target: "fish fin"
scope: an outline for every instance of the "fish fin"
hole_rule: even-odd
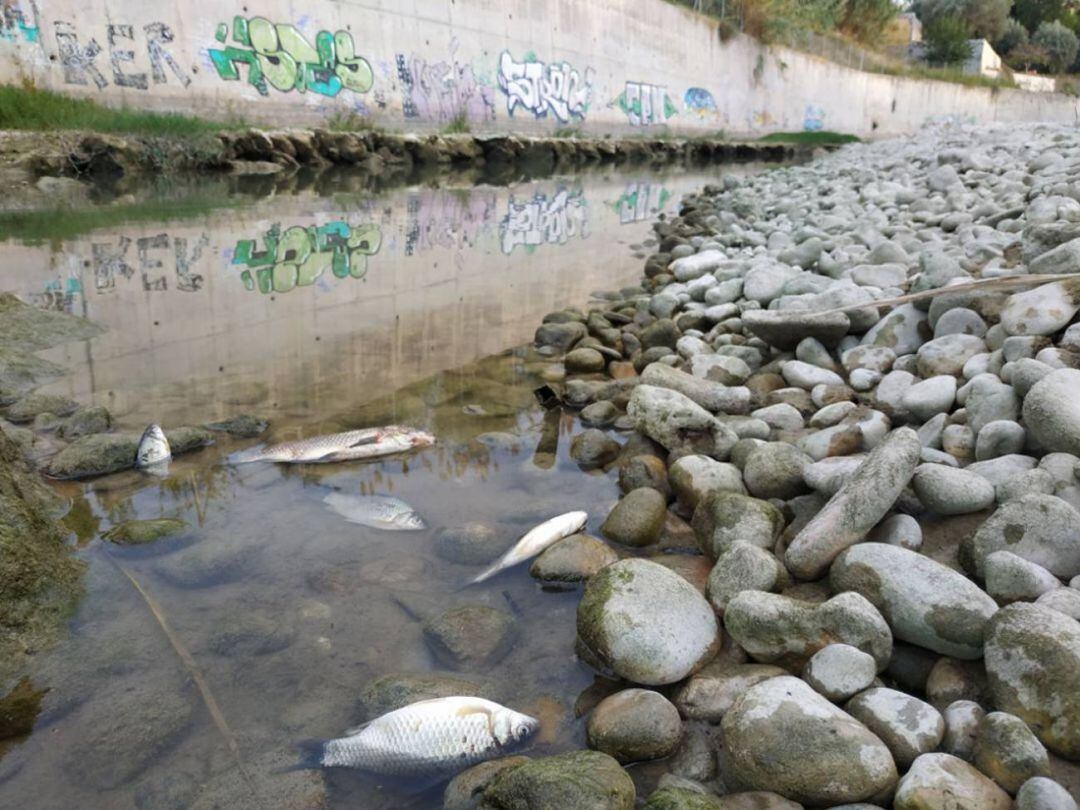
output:
[[[353,736],[360,733],[375,721],[368,721],[345,730],[343,736],[348,737]]]
[[[371,435],[360,438],[350,444],[349,447],[357,447],[376,443],[378,440],[378,434],[373,434]]]
[[[285,773],[303,770],[321,769],[323,766],[322,761],[324,754],[326,741],[321,739],[306,739],[297,741],[296,746],[300,755],[299,761],[293,765],[274,770],[273,773]]]

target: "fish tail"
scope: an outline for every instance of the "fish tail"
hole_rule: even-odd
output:
[[[300,756],[299,761],[293,765],[274,770],[273,773],[285,773],[303,770],[314,770],[321,769],[327,740],[319,739],[305,739],[296,742],[296,747]]]
[[[469,586],[481,583],[495,575],[500,569],[497,564],[486,569],[468,582],[461,588],[463,590]]]

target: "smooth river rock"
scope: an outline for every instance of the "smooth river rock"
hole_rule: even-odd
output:
[[[739,786],[751,790],[772,791],[794,801],[815,806],[827,806],[872,800],[887,793],[897,782],[897,769],[885,744],[862,724],[826,700],[797,678],[782,675],[749,688],[725,716],[722,724],[726,755]]]
[[[1031,494],[1005,503],[979,527],[977,531],[961,543],[960,560],[967,570],[982,580],[986,576],[985,561],[990,554],[1003,550],[1041,566],[1055,575],[1066,580],[1080,573],[1080,514],[1061,498],[1044,494]]]
[[[986,624],[998,609],[996,602],[976,585],[961,574],[921,554],[895,546],[878,543],[863,543],[851,547],[837,558],[830,571],[830,583],[835,591],[853,591],[862,595],[878,608],[897,638],[942,654],[964,659],[981,658]]]
[[[1076,455],[1080,454],[1080,369],[1062,368],[1048,374],[1033,385],[1024,399],[1022,412],[1025,426],[1048,452],[1067,452]]]
[[[911,478],[920,458],[921,444],[915,431],[909,428],[899,428],[888,435],[867,457],[847,482],[793,539],[785,555],[786,566],[797,578],[812,580],[823,574],[835,557],[845,549],[861,541],[892,507]]]
[[[1078,683],[1080,668],[1080,623],[1054,610],[1033,604],[1017,603],[1001,609],[988,625],[985,649],[985,666],[994,705],[997,709],[1016,715],[1027,723],[1046,747],[1064,758],[1080,761],[1080,689]]]
[[[927,753],[917,758],[898,786],[893,805],[894,810],[1012,810],[1012,798],[990,779],[962,759],[943,753]]]
[[[720,639],[718,623],[712,608],[699,591],[678,574],[659,564],[641,559],[626,559],[608,566],[589,579],[577,612],[577,631],[582,642],[605,665],[625,680],[646,685],[663,685],[681,680],[701,667],[719,650]]]

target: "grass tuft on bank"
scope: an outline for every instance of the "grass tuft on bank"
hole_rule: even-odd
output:
[[[145,112],[128,109],[110,109],[89,100],[77,99],[37,88],[2,85],[0,89],[0,129],[49,131],[68,130],[82,130],[152,136],[186,136],[203,135],[219,131],[225,127],[220,123],[177,114]]]
[[[822,130],[816,131],[779,132],[769,134],[759,139],[759,142],[810,145],[814,146],[823,145],[834,145],[861,142],[861,139],[854,135]]]

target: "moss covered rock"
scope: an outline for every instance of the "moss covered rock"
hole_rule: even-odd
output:
[[[157,519],[127,521],[112,528],[102,536],[109,541],[122,545],[141,545],[151,543],[162,538],[176,535],[184,532],[188,529],[188,525],[185,521],[173,518],[161,518]]]
[[[21,654],[44,647],[59,631],[60,625],[73,607],[80,593],[79,580],[83,566],[71,557],[65,545],[65,534],[52,516],[59,506],[56,497],[25,464],[17,446],[0,430],[0,632],[0,680],[14,672],[21,663]]]
[[[101,433],[81,437],[60,451],[52,460],[47,469],[47,473],[54,478],[65,479],[82,478],[113,473],[134,467],[140,435],[125,433]],[[173,456],[191,451],[212,443],[214,439],[211,432],[202,427],[183,426],[164,431]]]
[[[596,751],[573,751],[564,754],[533,760],[498,774],[484,791],[480,806],[486,810],[565,810],[570,807],[579,810],[633,810],[635,803],[636,791],[632,780],[612,757]]]

